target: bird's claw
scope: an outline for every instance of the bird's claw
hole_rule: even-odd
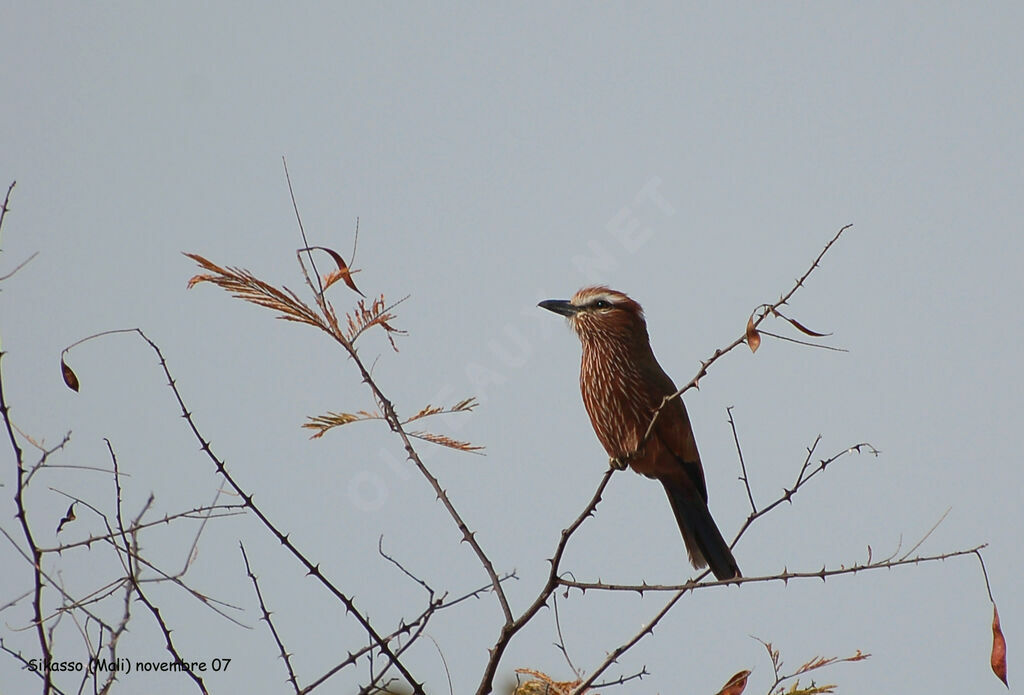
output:
[[[628,466],[628,460],[624,457],[621,456],[617,457],[609,457],[609,464],[612,469],[620,471],[625,470]]]

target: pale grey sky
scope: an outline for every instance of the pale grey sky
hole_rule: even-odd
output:
[[[376,555],[377,541],[435,586],[458,594],[487,578],[438,503],[381,424],[355,424],[311,442],[299,426],[309,414],[373,407],[352,366],[325,338],[205,287],[185,291],[195,267],[179,253],[193,251],[299,290],[294,251],[300,245],[280,161],[286,156],[310,241],[350,253],[355,218],[360,218],[357,282],[366,293],[410,298],[398,308],[399,354],[374,335],[362,347],[386,393],[406,415],[428,402],[478,396],[480,409],[440,430],[487,447],[485,457],[419,448],[502,571],[519,572],[509,596],[519,610],[535,595],[559,532],[588,500],[606,463],[577,395],[578,344],[560,320],[534,306],[596,280],[626,291],[644,305],[658,359],[678,383],[689,381],[704,358],[739,335],[752,308],[786,290],[840,226],[853,224],[791,306],[792,314],[850,353],[814,350],[775,341],[727,356],[686,399],[704,458],[713,514],[729,537],[749,512],[725,410],[732,405],[756,496],[764,504],[790,484],[816,434],[824,456],[866,440],[884,453],[847,459],[744,536],[735,553],[747,576],[848,564],[913,544],[951,507],[949,516],[920,549],[928,554],[990,542],[986,562],[1013,657],[1023,623],[1018,419],[1022,410],[1020,269],[1023,258],[1022,7],[1003,2],[976,9],[950,3],[557,5],[261,4],[20,3],[0,20],[0,183],[19,181],[3,231],[0,275],[37,250],[37,259],[3,284],[0,309],[5,389],[20,429],[51,444],[74,432],[60,464],[106,465],[105,436],[119,453],[128,511],[153,494],[158,515],[209,502],[218,481],[182,422],[152,354],[139,340],[120,335],[77,348],[70,359],[83,384],[76,396],[59,381],[59,350],[91,332],[138,326],[159,343],[200,427],[257,502],[384,626],[422,609],[422,591]],[[609,675],[651,671],[619,692],[714,693],[735,670],[754,668],[749,692],[764,692],[772,670],[753,634],[778,646],[788,664],[863,649],[872,659],[819,675],[847,692],[1000,692],[988,663],[990,609],[977,562],[958,561],[827,581],[714,590],[688,598]],[[365,641],[358,628],[252,520],[235,518],[211,525],[188,577],[194,587],[244,608],[239,629],[168,588],[155,591],[182,647],[197,658],[231,657],[233,673],[207,678],[211,691],[287,692],[286,674],[262,622],[236,546],[243,539],[299,673],[307,681]],[[616,475],[601,507],[571,545],[564,564],[580,580],[679,582],[691,573],[660,486],[632,475]],[[587,594],[559,602],[567,646],[576,664],[588,670],[654,614],[665,597]],[[437,617],[430,627],[458,693],[472,692],[501,622],[496,601],[489,595]],[[68,491],[110,508],[110,478],[66,469],[33,481],[41,542],[50,545]],[[570,679],[548,611],[512,645],[498,681],[525,666]],[[79,592],[103,582],[102,563],[84,553],[61,559],[64,582]],[[3,642],[30,651],[36,647],[25,601],[1,612]],[[173,528],[143,536],[148,551],[171,568],[182,565],[189,540]],[[434,694],[448,691],[444,665],[426,640],[407,659]],[[1,606],[29,587],[30,572],[8,543],[2,552]],[[161,639],[139,606],[126,656],[164,659]],[[128,675],[121,692],[189,693],[184,679]],[[1,692],[31,692],[36,683],[0,654]],[[13,496],[14,457],[0,454],[3,500]],[[353,693],[366,668],[336,677],[328,691]],[[57,629],[63,644],[78,644],[72,624]],[[82,514],[71,536],[98,527]],[[17,531],[9,500],[2,527]]]

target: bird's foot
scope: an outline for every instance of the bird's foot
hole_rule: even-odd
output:
[[[617,457],[609,457],[609,463],[610,467],[614,469],[619,471],[627,469],[629,463],[627,458],[623,456],[619,456]]]

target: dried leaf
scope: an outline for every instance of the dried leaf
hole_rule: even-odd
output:
[[[326,330],[325,324],[316,311],[301,301],[295,293],[286,288],[279,289],[263,281],[244,269],[222,267],[197,254],[185,253],[185,255],[210,272],[209,274],[197,275],[189,280],[189,288],[201,282],[210,282],[229,292],[235,297],[279,312],[279,318],[302,323]]]
[[[868,659],[872,655],[862,652],[859,648],[854,655],[845,659],[845,661],[850,662],[854,662]]]
[[[198,284],[202,282],[208,282],[213,281],[213,276],[206,274],[197,274],[190,278],[187,283],[187,289],[191,289]]]
[[[448,408],[441,407],[428,404],[415,414],[402,422],[403,425],[425,417],[441,414],[451,414],[472,411],[478,404],[475,397],[470,397],[459,402]]]
[[[408,431],[408,435],[414,437],[436,444],[461,451],[472,452],[478,452],[485,447],[471,444],[471,443],[451,438],[447,436],[423,431]]]
[[[64,518],[62,518],[57,527],[56,532],[58,534],[60,533],[65,524],[75,520],[76,518],[74,508],[75,504],[76,503],[72,502],[68,509]]]
[[[80,387],[79,381],[76,375],[66,362],[65,362],[62,355],[60,363],[62,375],[64,383],[71,389],[76,392],[78,392]]]
[[[832,333],[822,333],[811,330],[796,320],[788,317],[776,310],[772,310],[772,313],[777,316],[784,319],[804,334],[813,337],[826,337],[832,335]]]
[[[994,674],[1008,687],[1007,675],[1006,646],[1005,640],[1001,629],[999,615],[996,605],[993,602],[993,623],[992,621],[993,641],[990,664]]]
[[[759,347],[761,342],[761,337],[754,325],[753,315],[752,314],[747,323],[745,334],[746,341],[752,353],[755,353]]]
[[[424,417],[428,417],[443,412],[443,408],[434,406],[428,404],[417,413],[409,418],[405,422],[407,423]]]
[[[581,681],[555,681],[543,672],[521,668],[516,670],[517,673],[530,675],[535,678],[519,685],[512,695],[570,695]],[[593,692],[588,688],[583,693]]]
[[[385,330],[393,349],[398,351],[393,338],[393,334],[404,335],[405,331],[398,330],[389,325],[388,321],[394,319],[395,315],[389,311],[394,305],[388,306],[382,294],[367,307],[365,300],[359,300],[354,311],[346,314],[347,326],[348,327],[344,337],[353,344],[360,335],[374,325],[379,325]]]
[[[743,670],[733,675],[716,695],[741,695],[744,691],[748,682],[748,678],[751,672],[750,670]]]
[[[814,337],[825,337],[833,334],[831,333],[823,333],[814,331],[808,328],[796,320],[795,319],[787,318],[788,321],[795,327],[806,335]]]
[[[357,413],[347,413],[329,412],[323,415],[309,417],[307,422],[302,425],[303,428],[310,429],[315,431],[311,438],[312,439],[320,438],[331,429],[354,422],[367,420],[384,419],[379,413],[370,413],[366,411],[360,411]]]
[[[304,250],[322,250],[330,255],[337,265],[337,269],[328,274],[324,279],[324,289],[326,289],[340,279],[344,281],[347,286],[361,296],[366,297],[356,286],[352,278],[352,274],[357,271],[350,270],[340,254],[329,248],[320,246],[314,246]]]
[[[789,689],[785,691],[785,695],[821,695],[832,694],[836,692],[836,684],[817,685],[813,680],[809,687],[801,687],[798,679]],[[784,692],[780,689],[776,692],[780,693]]]
[[[469,397],[453,406],[451,410],[454,412],[471,411],[479,404],[475,397]]]

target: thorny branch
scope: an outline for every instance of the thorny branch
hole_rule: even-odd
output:
[[[787,584],[791,580],[814,579],[826,580],[826,578],[882,569],[890,569],[901,566],[923,564],[970,555],[976,555],[989,544],[981,544],[974,547],[939,554],[898,558],[894,556],[885,559],[856,564],[846,567],[824,568],[814,571],[791,571],[784,569],[779,573],[771,575],[737,577],[729,580],[713,580],[705,581],[695,580],[682,584],[620,584],[601,582],[587,582],[565,579],[560,580],[560,585],[580,590],[619,591],[635,592],[642,595],[647,592],[677,592],[686,593],[721,586],[745,584],[781,582]]]
[[[24,455],[15,435],[15,428],[10,418],[10,413],[3,387],[2,368],[2,360],[4,353],[0,350],[0,412],[15,458],[17,472],[15,496],[16,515],[22,530],[31,559],[33,570],[33,590],[32,595],[33,621],[40,647],[40,651],[44,658],[51,654],[43,621],[42,603],[43,599],[43,574],[41,565],[42,555],[31,530],[25,508],[24,495],[26,484],[26,475]],[[10,196],[17,182],[13,180],[7,190],[4,201],[0,209],[0,233],[9,207]],[[43,695],[49,695],[52,689],[52,676],[48,670],[43,676]]]
[[[0,416],[3,420],[15,458],[17,473],[15,495],[16,517],[20,524],[31,559],[33,570],[33,594],[32,599],[33,621],[40,647],[40,653],[45,658],[51,654],[43,619],[43,571],[41,565],[42,553],[36,542],[28,521],[24,499],[26,473],[24,455],[16,437],[3,387],[2,370],[2,360],[4,353],[0,351]],[[52,688],[52,675],[48,669],[43,675],[43,694],[49,695]],[[2,211],[7,209],[6,199]],[[0,213],[0,222],[2,222],[2,213]]]
[[[732,413],[733,406],[727,407],[728,421],[731,428],[738,457],[741,468],[741,479],[744,483],[752,511],[756,513],[756,508],[743,455],[737,432],[736,425]]]
[[[817,435],[811,446],[807,448],[807,453],[793,486],[784,490],[780,496],[767,506],[759,510],[754,503],[752,494],[746,481],[748,494],[751,500],[752,511],[730,545],[731,549],[755,521],[785,502],[791,502],[792,498],[800,488],[826,469],[832,463],[849,454],[866,452],[876,457],[881,453],[867,442],[859,443],[846,448],[830,457],[821,460],[812,468],[811,458],[821,440],[821,435]]]
[[[698,386],[699,382],[707,373],[710,367],[722,357],[740,345],[746,343],[746,332],[725,347],[716,350],[710,358],[702,362],[697,374],[687,383],[673,393],[664,397],[661,403],[655,410],[647,429],[636,450],[624,458],[628,461],[639,454],[651,437],[660,414],[665,406],[690,389]],[[844,232],[852,226],[848,224],[842,227],[825,246],[802,276],[798,278],[792,287],[774,303],[767,303],[760,305],[761,312],[759,316],[751,321],[749,328],[755,331],[768,316],[774,314],[779,307],[786,305],[789,300],[804,283],[815,269],[819,268],[819,263]]]
[[[278,631],[271,618],[271,613],[267,607],[256,576],[251,567],[243,544],[240,541],[239,546],[244,562],[247,575],[252,582],[262,615],[261,619],[266,622],[288,672],[288,681],[297,695],[300,693],[297,677],[293,668],[290,654],[285,647]]]

